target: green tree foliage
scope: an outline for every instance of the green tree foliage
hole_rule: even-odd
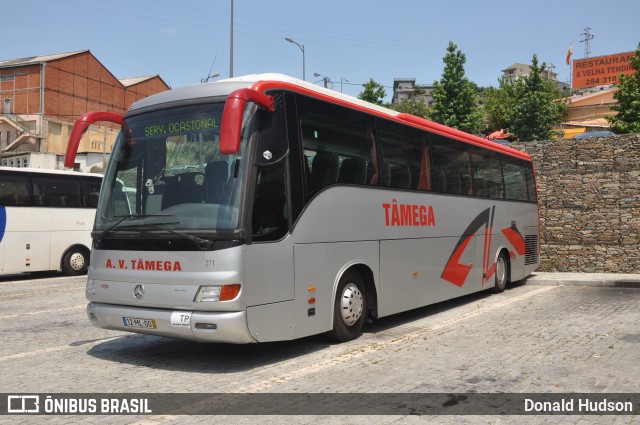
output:
[[[616,105],[611,106],[611,110],[618,112],[618,115],[606,117],[611,124],[611,130],[617,134],[640,133],[640,42],[639,44],[631,61],[631,65],[635,72],[633,75],[620,75],[620,79],[619,90],[615,92],[613,96],[617,101]]]
[[[504,129],[513,134],[518,141],[539,140],[549,139],[552,135],[551,125],[561,122],[566,109],[566,104],[560,100],[561,96],[560,90],[549,80],[542,78],[541,72],[545,65],[538,66],[537,56],[533,55],[531,74],[516,80],[507,78],[500,78],[498,88],[489,88],[485,91],[483,101],[486,126],[486,132],[490,133],[497,130]]]
[[[429,118],[434,121],[454,128],[474,134],[478,134],[482,127],[482,114],[477,105],[476,86],[466,78],[464,68],[466,57],[457,47],[455,43],[449,42],[447,52],[443,58],[444,66],[442,77],[439,81],[435,81],[431,95],[435,101],[435,106],[429,110]]]
[[[502,129],[506,129],[511,126],[509,120],[513,105],[516,100],[515,86],[510,79],[500,78],[498,88],[490,87],[485,90],[483,94],[483,109],[485,117],[486,132],[489,133]]]
[[[391,107],[398,112],[407,113],[423,118],[427,118],[428,114],[428,108],[421,96],[413,96],[413,97],[406,99],[400,101]]]
[[[386,92],[383,86],[375,81],[371,78],[369,82],[363,84],[364,89],[358,96],[359,99],[375,104],[382,106],[384,97],[386,96]]]
[[[513,94],[515,98],[507,115],[509,125],[507,126],[510,132],[514,134],[519,141],[545,140],[551,138],[552,134],[551,126],[561,122],[567,106],[563,101],[559,100],[561,94],[551,81],[542,78],[541,71],[546,65],[539,66],[537,57],[534,53],[532,61],[531,70],[529,75],[514,81]]]

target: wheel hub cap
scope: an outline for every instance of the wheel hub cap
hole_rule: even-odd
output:
[[[345,286],[342,294],[340,306],[341,310],[341,316],[344,322],[347,326],[351,326],[355,324],[362,315],[364,305],[362,293],[354,283],[350,283]]]
[[[84,266],[85,260],[84,262],[84,257],[82,254],[78,253],[74,253],[70,258],[70,265],[72,269],[77,271],[82,269]]]

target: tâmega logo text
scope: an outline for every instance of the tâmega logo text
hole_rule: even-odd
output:
[[[385,226],[420,226],[424,227],[436,225],[435,216],[433,207],[429,205],[413,204],[401,204],[394,198],[391,203],[383,203],[382,205],[385,215]]]

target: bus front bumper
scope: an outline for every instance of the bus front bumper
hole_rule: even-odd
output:
[[[92,302],[87,305],[87,314],[92,324],[99,328],[192,340],[202,342],[247,343],[257,342],[250,335],[247,325],[246,312],[199,312],[118,306]]]

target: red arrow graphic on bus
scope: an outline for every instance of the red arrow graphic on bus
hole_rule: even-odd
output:
[[[460,263],[460,259],[477,231],[483,226],[485,226],[485,236],[483,266],[484,272],[488,266],[487,261],[487,253],[490,246],[491,236],[491,230],[495,206],[494,206],[483,211],[470,223],[457,243],[441,275],[441,278],[460,287],[463,286],[473,266]]]
[[[525,255],[525,240],[521,233],[520,233],[516,227],[509,227],[511,228],[506,228],[502,230],[502,232],[513,247],[518,255]]]
[[[482,286],[494,275],[496,268],[496,263],[491,258],[492,229],[495,210],[494,206],[483,211],[472,221],[463,234],[456,245],[442,273],[441,278],[460,287],[463,286],[474,264],[464,264],[460,262],[461,258],[475,234],[485,225],[483,256],[483,275]],[[509,252],[512,259],[516,257],[516,253],[521,256],[525,254],[525,239],[514,224],[513,226],[500,230],[517,253]]]

